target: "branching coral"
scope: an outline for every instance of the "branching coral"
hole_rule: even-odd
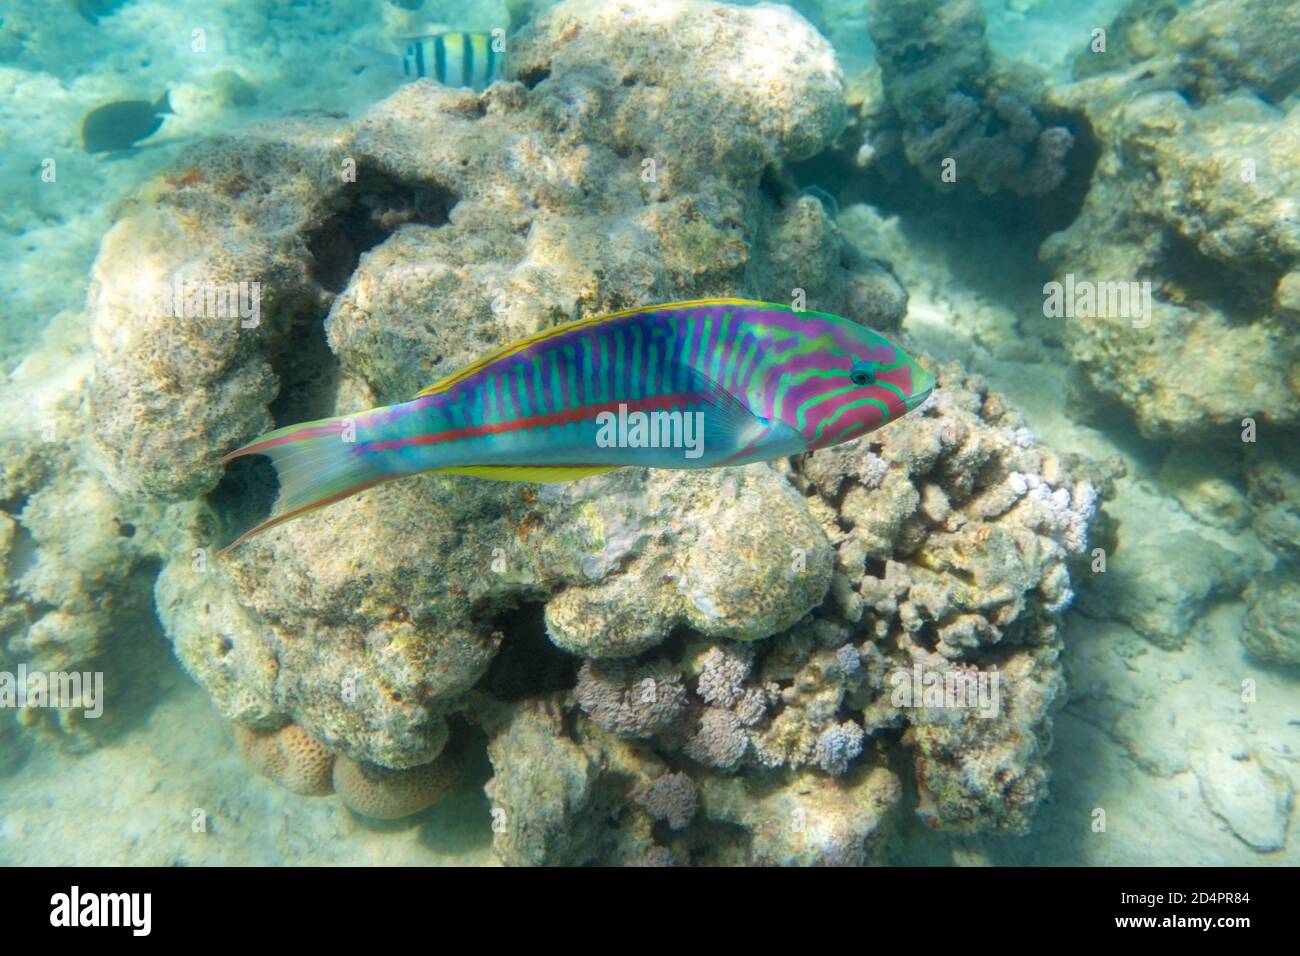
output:
[[[689,824],[697,809],[697,793],[695,783],[686,773],[675,772],[661,775],[645,788],[640,797],[640,802],[654,819],[665,821],[672,830],[682,830]]]
[[[696,717],[694,730],[686,744],[685,753],[693,759],[703,764],[724,770],[735,768],[746,754],[749,744],[749,738],[737,715],[720,707],[707,707]]]
[[[620,736],[637,737],[650,736],[665,729],[682,713],[686,703],[686,694],[681,682],[681,675],[669,661],[658,659],[640,664],[631,664],[620,661],[585,661],[580,670],[575,693],[579,706],[601,727]]]
[[[851,720],[827,727],[818,737],[815,754],[815,763],[824,770],[833,775],[840,775],[846,772],[850,763],[862,753],[865,737],[863,728]]]

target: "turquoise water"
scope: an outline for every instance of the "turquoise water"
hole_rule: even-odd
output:
[[[1028,0],[811,0],[791,5],[570,0],[176,3],[16,0],[0,12],[0,574],[0,861],[6,864],[793,865],[1293,865],[1300,761],[1300,352],[1300,77],[1294,47],[1300,8],[1280,0],[1058,4]],[[272,429],[325,418],[368,434],[364,409],[394,405],[501,348],[570,320],[698,299],[701,381],[726,391],[729,428],[789,427],[774,461],[704,470],[632,467],[551,484],[434,473],[369,486],[223,552],[244,531],[325,493],[337,458],[310,450],[290,469],[227,454]],[[939,380],[924,404],[875,395],[878,428],[844,443],[803,451],[797,430],[852,387],[880,389],[892,358],[849,359],[809,333],[821,312],[868,325]],[[523,380],[466,400],[470,423],[500,425],[539,397]],[[626,375],[630,395],[650,387],[638,355],[612,339],[572,375]],[[717,299],[774,303],[744,339],[747,306]],[[804,403],[762,405],[747,380]],[[839,381],[835,397],[808,401],[806,382]],[[792,346],[809,364],[780,365]]]

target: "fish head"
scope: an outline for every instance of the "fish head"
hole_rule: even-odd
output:
[[[935,387],[935,377],[921,366],[912,355],[874,330],[853,321],[828,316],[830,327],[820,338],[824,345],[811,355],[814,366],[798,388],[792,388],[783,407],[789,410],[782,415],[798,431],[810,450],[831,446],[855,439],[903,416],[922,405]]]

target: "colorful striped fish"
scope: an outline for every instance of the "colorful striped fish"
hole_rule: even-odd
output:
[[[414,78],[431,77],[446,86],[471,88],[480,91],[503,77],[505,64],[505,47],[504,30],[498,33],[474,32],[452,32],[411,39],[404,52],[402,62],[405,75]]]
[[[741,299],[707,299],[639,308],[562,324],[507,346],[424,389],[409,402],[277,429],[227,455],[222,462],[250,454],[269,455],[281,483],[279,513],[231,543],[231,549],[258,532],[392,478],[432,471],[503,480],[546,482],[569,480],[627,466],[687,469],[737,465],[783,457],[848,441],[898,418],[924,402],[935,381],[910,355],[867,327],[841,317]]]

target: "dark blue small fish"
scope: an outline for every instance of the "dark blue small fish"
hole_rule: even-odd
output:
[[[128,149],[138,141],[156,132],[162,124],[164,116],[172,113],[167,91],[156,102],[138,101],[118,101],[97,108],[86,115],[81,126],[84,149],[88,153],[107,152]]]

